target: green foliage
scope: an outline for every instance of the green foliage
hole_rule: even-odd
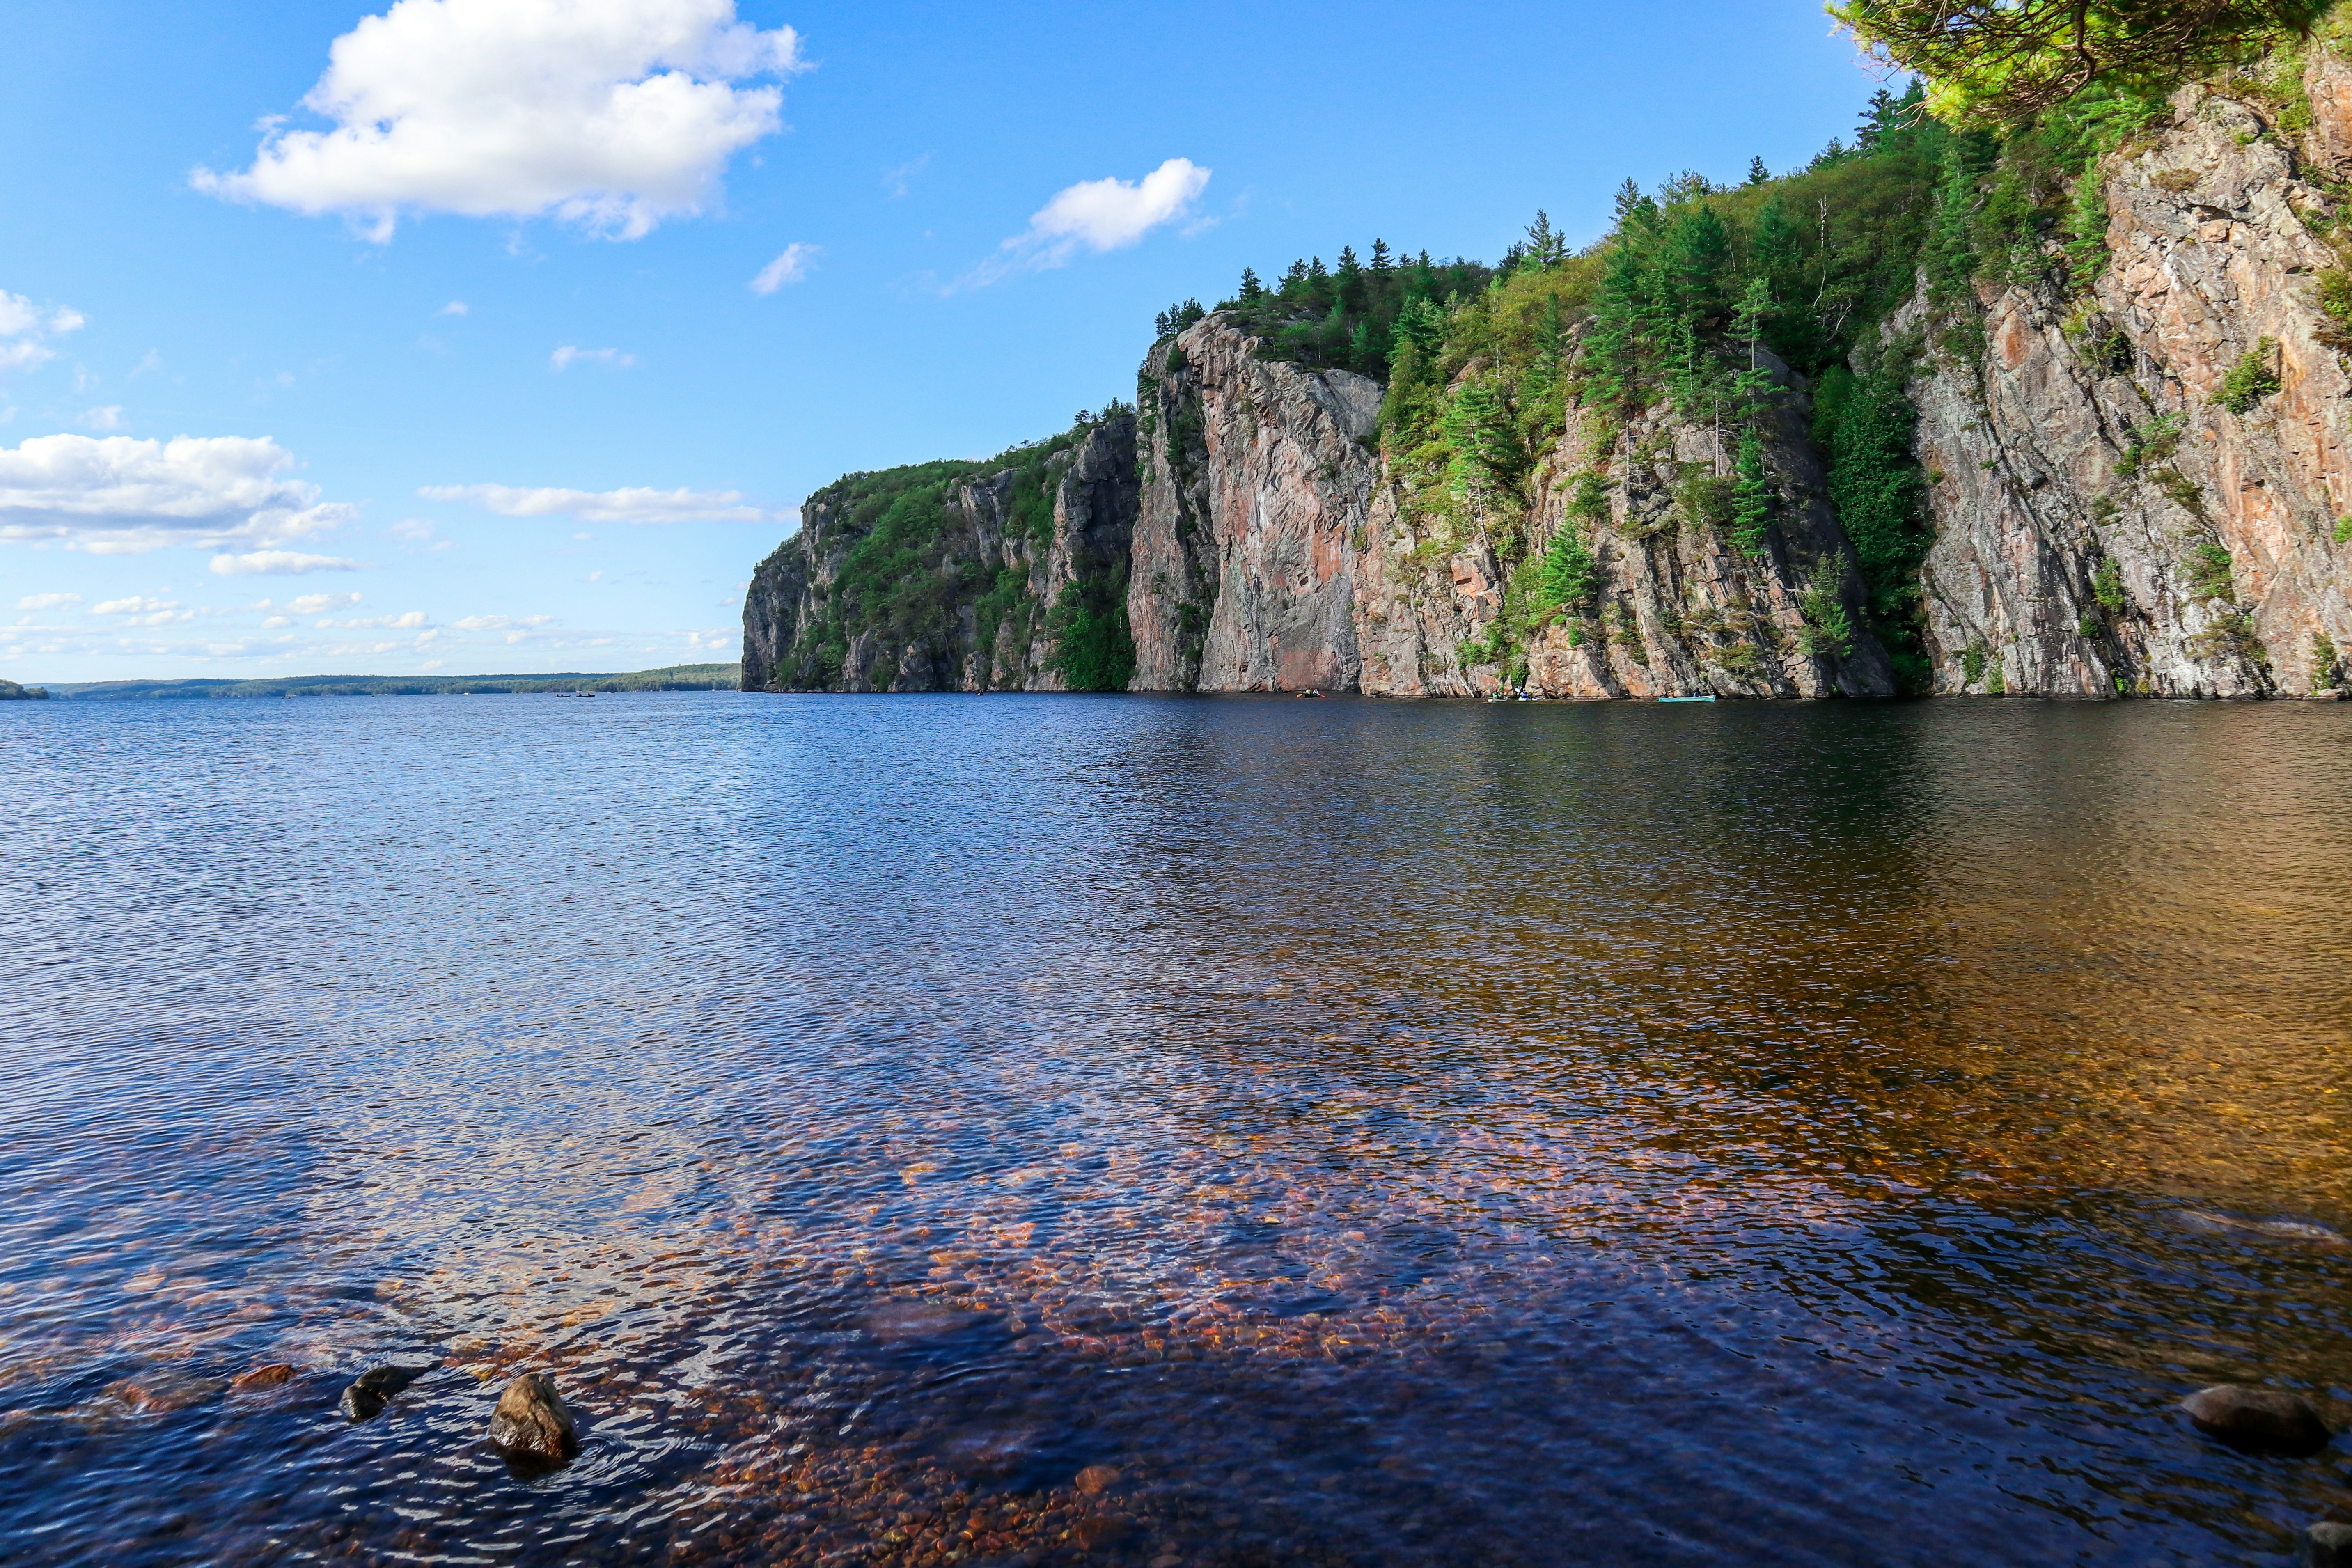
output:
[[[2120,615],[2126,606],[2126,597],[2119,564],[2111,556],[2101,560],[2094,573],[2092,582],[2094,596],[2102,609],[2111,616]]]
[[[1843,564],[1834,557],[1825,557],[1816,563],[1798,604],[1805,624],[1800,637],[1801,647],[1808,656],[1842,658],[1852,651],[1853,628],[1843,598]]]
[[[1180,304],[1160,312],[1155,319],[1155,341],[1180,333],[1204,318],[1207,312],[1197,299],[1188,299]],[[1244,269],[1244,290],[1259,289],[1255,273]]]
[[[2144,467],[2166,463],[2177,451],[2182,433],[2182,417],[2177,414],[2163,416],[2133,431],[2116,464],[2115,472],[2119,479],[2131,479],[2139,477]]]
[[[2314,691],[2332,689],[2337,687],[2344,674],[2339,666],[2337,648],[2328,634],[2323,630],[2315,634],[2312,654],[2310,684]]]
[[[2281,383],[2273,363],[2279,348],[2275,339],[2264,335],[2228,371],[2210,401],[2241,417],[2252,410],[2259,402],[2281,390]]]
[[[2199,599],[2234,602],[2233,564],[2230,552],[2219,542],[2208,542],[2189,552],[2184,563],[2188,568],[2191,595]]]
[[[1920,517],[1924,483],[1912,451],[1918,414],[1907,395],[1908,357],[1895,344],[1874,358],[1864,374],[1856,378],[1837,422],[1831,448],[1829,487],[1843,527],[1854,549],[1874,616],[1892,626],[1910,621],[1917,594],[1917,572],[1932,540]]]
[[[1034,603],[1027,570],[981,558],[952,502],[961,487],[1010,475],[1003,491],[1006,540],[1040,550],[1052,540],[1054,502],[1064,456],[1089,433],[1084,421],[1048,441],[1021,445],[986,461],[942,461],[849,475],[809,497],[806,509],[825,513],[828,534],[848,540],[828,595],[782,659],[778,679],[793,686],[823,688],[840,683],[850,644],[859,635],[872,634],[893,664],[909,649],[935,664],[957,658],[963,615],[969,608],[983,660],[991,655],[1002,628],[1011,623],[1015,646],[1025,647],[1044,608]],[[1114,401],[1106,416],[1126,412]]]
[[[2198,659],[2210,662],[2236,658],[2266,668],[2270,662],[2267,648],[2255,635],[2250,615],[2232,604],[2218,612],[2204,629],[2189,639],[2189,651]]]
[[[1527,247],[1517,246],[1502,269],[1464,260],[1434,261],[1425,250],[1416,258],[1394,258],[1384,241],[1375,239],[1367,260],[1360,260],[1350,247],[1342,248],[1337,271],[1327,269],[1320,258],[1295,262],[1271,289],[1261,284],[1253,270],[1245,269],[1239,293],[1218,308],[1232,313],[1242,329],[1265,340],[1265,355],[1322,368],[1339,368],[1386,380],[1392,371],[1392,355],[1402,342],[1413,342],[1426,353],[1433,348],[1450,302],[1475,295],[1527,258]],[[1546,220],[1547,245],[1557,247]]]
[[[1962,652],[1961,660],[1965,684],[1974,685],[1983,678],[1988,661],[1988,651],[1981,640],[1972,643]]]
[[[1051,667],[1072,691],[1125,691],[1135,671],[1136,654],[1128,617],[1124,573],[1108,577],[1066,584],[1046,620],[1047,631],[1059,640]]]
[[[2335,543],[2339,544],[2352,542],[2352,514],[2337,519],[2333,530],[2332,537]]]
[[[1539,582],[1543,602],[1553,611],[1577,611],[1588,604],[1600,585],[1601,573],[1583,531],[1573,521],[1562,521],[1544,556]]]
[[[2011,123],[2065,103],[2096,83],[2153,95],[2306,30],[2329,6],[2330,0],[1845,0],[1828,8],[1872,54],[1928,79],[1930,111],[1955,124]]]

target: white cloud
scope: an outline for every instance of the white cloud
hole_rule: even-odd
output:
[[[58,435],[28,438],[13,449],[0,446],[0,542],[58,541],[99,553],[138,552],[174,542],[218,548],[233,542],[274,544],[341,522],[355,513],[350,505],[319,502],[317,487],[287,476],[296,459],[268,437],[177,437],[170,441]]]
[[[194,188],[225,197],[266,203],[314,216],[334,211],[370,219],[372,239],[388,241],[400,214],[430,211],[524,218],[547,214],[616,237],[637,238],[666,217],[698,212],[715,197],[727,158],[781,127],[781,89],[731,84],[802,69],[797,35],[788,26],[765,31],[736,19],[733,0],[402,0],[333,41],[330,67],[302,103],[336,125],[331,131],[290,130],[269,123],[252,167],[241,173],[191,172]]]
[[[120,431],[127,428],[121,405],[94,407],[82,415],[79,421],[85,427],[103,431]]]
[[[614,368],[627,368],[635,363],[634,355],[613,349],[583,349],[565,344],[555,350],[551,356],[551,369],[560,374],[574,363],[585,361],[604,363]]]
[[[315,624],[320,628],[362,629],[414,629],[425,627],[428,623],[427,617],[423,611],[410,611],[395,616],[378,616],[341,620],[321,619]]]
[[[520,617],[502,616],[476,616],[462,618],[451,623],[455,629],[469,632],[492,631],[508,631],[513,628],[534,628],[549,624],[553,617],[546,616]],[[518,630],[513,632],[507,640],[515,641],[527,633]]]
[[[748,287],[761,296],[772,295],[783,286],[800,281],[806,277],[815,259],[821,253],[821,247],[798,242],[791,244],[751,279]]]
[[[55,353],[43,340],[68,334],[86,324],[80,313],[62,307],[44,311],[27,298],[0,290],[0,370],[35,368],[54,357]]]
[[[283,551],[258,551],[242,553],[215,555],[209,565],[212,574],[227,576],[265,574],[289,575],[325,571],[352,571],[363,569],[363,563],[325,555]]]
[[[81,602],[81,595],[75,593],[43,593],[26,596],[18,599],[16,608],[27,610],[41,610],[75,605]]]
[[[99,603],[91,607],[89,613],[96,616],[117,616],[124,617],[126,626],[159,626],[185,621],[193,617],[194,612],[185,609],[176,602],[139,595]]]
[[[404,519],[388,526],[384,531],[392,537],[420,542],[433,539],[436,535],[436,525],[424,520]]]
[[[301,595],[290,600],[285,607],[288,612],[299,616],[313,616],[358,604],[362,597],[359,593],[323,593]]]
[[[882,177],[885,189],[895,198],[902,198],[908,195],[912,180],[925,169],[930,161],[931,154],[927,152],[908,163],[884,170]]]
[[[665,491],[639,486],[598,492],[556,488],[524,488],[493,484],[426,487],[418,491],[425,499],[444,502],[468,501],[501,515],[519,517],[569,515],[589,521],[651,524],[701,521],[761,521],[772,520],[771,512],[744,503],[740,491],[700,492],[684,489]]]
[[[1081,247],[1097,253],[1132,247],[1152,229],[1185,216],[1209,182],[1213,171],[1173,157],[1136,183],[1112,177],[1078,183],[1064,189],[1031,217],[1029,230],[1003,242],[996,254],[958,282],[958,287],[982,287],[1017,271],[1061,267]]]
[[[463,317],[468,314],[468,305],[463,300],[452,300],[437,311],[436,315]]]

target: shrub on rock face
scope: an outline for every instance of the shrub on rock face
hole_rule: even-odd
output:
[[[2278,350],[2276,340],[2263,336],[2226,374],[2210,401],[2242,417],[2265,398],[2280,391],[2282,383],[2273,364]]]

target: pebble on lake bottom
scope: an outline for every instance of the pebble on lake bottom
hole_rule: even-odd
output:
[[[506,1453],[549,1460],[566,1460],[577,1452],[579,1446],[574,1420],[562,1401],[552,1379],[542,1373],[524,1373],[509,1383],[500,1395],[489,1426],[489,1441]]]
[[[282,1385],[293,1377],[296,1369],[289,1364],[281,1363],[258,1366],[238,1374],[230,1381],[230,1388],[234,1393]]]
[[[2306,1457],[2326,1448],[2333,1435],[2315,1409],[2300,1396],[2279,1390],[2237,1384],[2219,1384],[2201,1390],[2181,1403],[2196,1428],[2242,1451]]]
[[[1093,1465],[1081,1469],[1074,1479],[1074,1485],[1080,1493],[1092,1495],[1105,1491],[1118,1485],[1123,1478],[1120,1471],[1109,1466]]]
[[[388,1364],[373,1368],[345,1388],[338,1405],[348,1419],[356,1422],[369,1419],[382,1411],[393,1397],[402,1392],[427,1369]]]

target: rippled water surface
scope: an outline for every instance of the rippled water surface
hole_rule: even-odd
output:
[[[695,695],[0,705],[0,1559],[15,1563],[1085,1562],[1140,1564],[2270,1563],[2347,1491],[2346,1458],[2253,1459],[2196,1436],[2171,1405],[2208,1382],[2270,1381],[2352,1419],[2347,1070],[2352,1064],[2352,707],[2001,704],[1670,707]],[[499,1385],[549,1368],[583,1419],[583,1456],[552,1475],[513,1471],[481,1439]],[[387,1361],[430,1369],[380,1417],[354,1426],[334,1408],[345,1382]],[[227,1378],[282,1361],[289,1383],[232,1393]]]

